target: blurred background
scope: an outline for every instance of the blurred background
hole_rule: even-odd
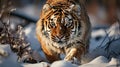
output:
[[[118,18],[120,19],[120,0],[87,0],[87,4],[85,5],[87,5],[87,9],[90,19],[91,22],[93,27],[100,26],[108,26],[114,23],[115,23]]]

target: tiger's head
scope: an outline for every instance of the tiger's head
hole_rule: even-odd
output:
[[[53,41],[54,42],[61,44],[66,43],[67,43],[67,42],[72,36],[75,31],[74,27],[75,21],[74,22],[74,17],[72,17],[72,15],[66,12],[63,12],[62,10],[58,10],[48,18],[45,22],[46,27],[45,31],[46,37]]]
[[[38,25],[41,25],[39,26],[40,28],[40,32],[37,32],[42,34],[40,34],[42,38],[46,38],[44,40],[54,43],[58,46],[63,46],[67,45],[73,41],[78,40],[80,40],[80,36],[82,37],[81,28],[82,24],[80,16],[81,11],[80,13],[80,11],[81,9],[79,5],[72,3],[58,2],[58,0],[56,5],[56,3],[46,4],[44,5],[41,13],[40,20],[38,21]],[[77,38],[79,39],[76,39]]]

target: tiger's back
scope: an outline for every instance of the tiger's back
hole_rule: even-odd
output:
[[[89,41],[91,29],[91,26],[83,3],[79,3],[74,0],[47,0],[46,4],[44,5],[42,10],[41,13],[40,18],[37,23],[36,31],[37,37],[41,45],[42,49],[46,56],[49,61],[52,62],[56,60],[60,60],[60,54],[62,53],[66,55],[64,59],[64,60],[68,60],[68,61],[73,59],[73,57],[77,58],[80,61],[81,56],[87,52],[89,45]]]

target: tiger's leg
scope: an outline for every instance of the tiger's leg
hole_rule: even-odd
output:
[[[60,58],[58,54],[52,54],[54,53],[50,54],[44,52],[47,59],[50,63],[51,63],[57,60],[60,60]]]
[[[45,43],[45,42],[41,40],[43,39],[39,37],[39,34],[37,34],[38,40],[39,40],[41,44],[40,44],[43,51],[45,55],[47,60],[51,63],[54,61],[59,60],[60,60],[59,54],[57,54],[49,49],[48,48],[48,47]]]
[[[73,60],[71,61],[76,64],[80,64],[81,62],[81,56],[83,52],[82,53],[81,49],[77,48],[72,48],[67,54],[65,58],[64,59],[64,60],[69,61]],[[73,59],[76,58],[78,62],[77,62]]]
[[[78,50],[75,56],[77,60],[78,61],[73,63],[80,65],[81,63],[81,57],[82,53],[79,51]]]
[[[69,61],[73,59],[73,56],[74,58],[77,52],[77,49],[76,48],[72,48],[68,53],[67,52],[65,57],[64,60]]]
[[[59,54],[56,53],[48,49],[47,46],[46,46],[42,44],[41,43],[42,49],[47,59],[51,64],[53,61],[60,60],[60,58]]]

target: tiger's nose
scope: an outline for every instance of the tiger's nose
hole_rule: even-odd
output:
[[[64,36],[65,35],[61,35],[57,36],[58,39],[62,39]]]
[[[61,36],[56,36],[57,40],[57,42],[62,44],[64,41],[64,35],[59,35]]]

